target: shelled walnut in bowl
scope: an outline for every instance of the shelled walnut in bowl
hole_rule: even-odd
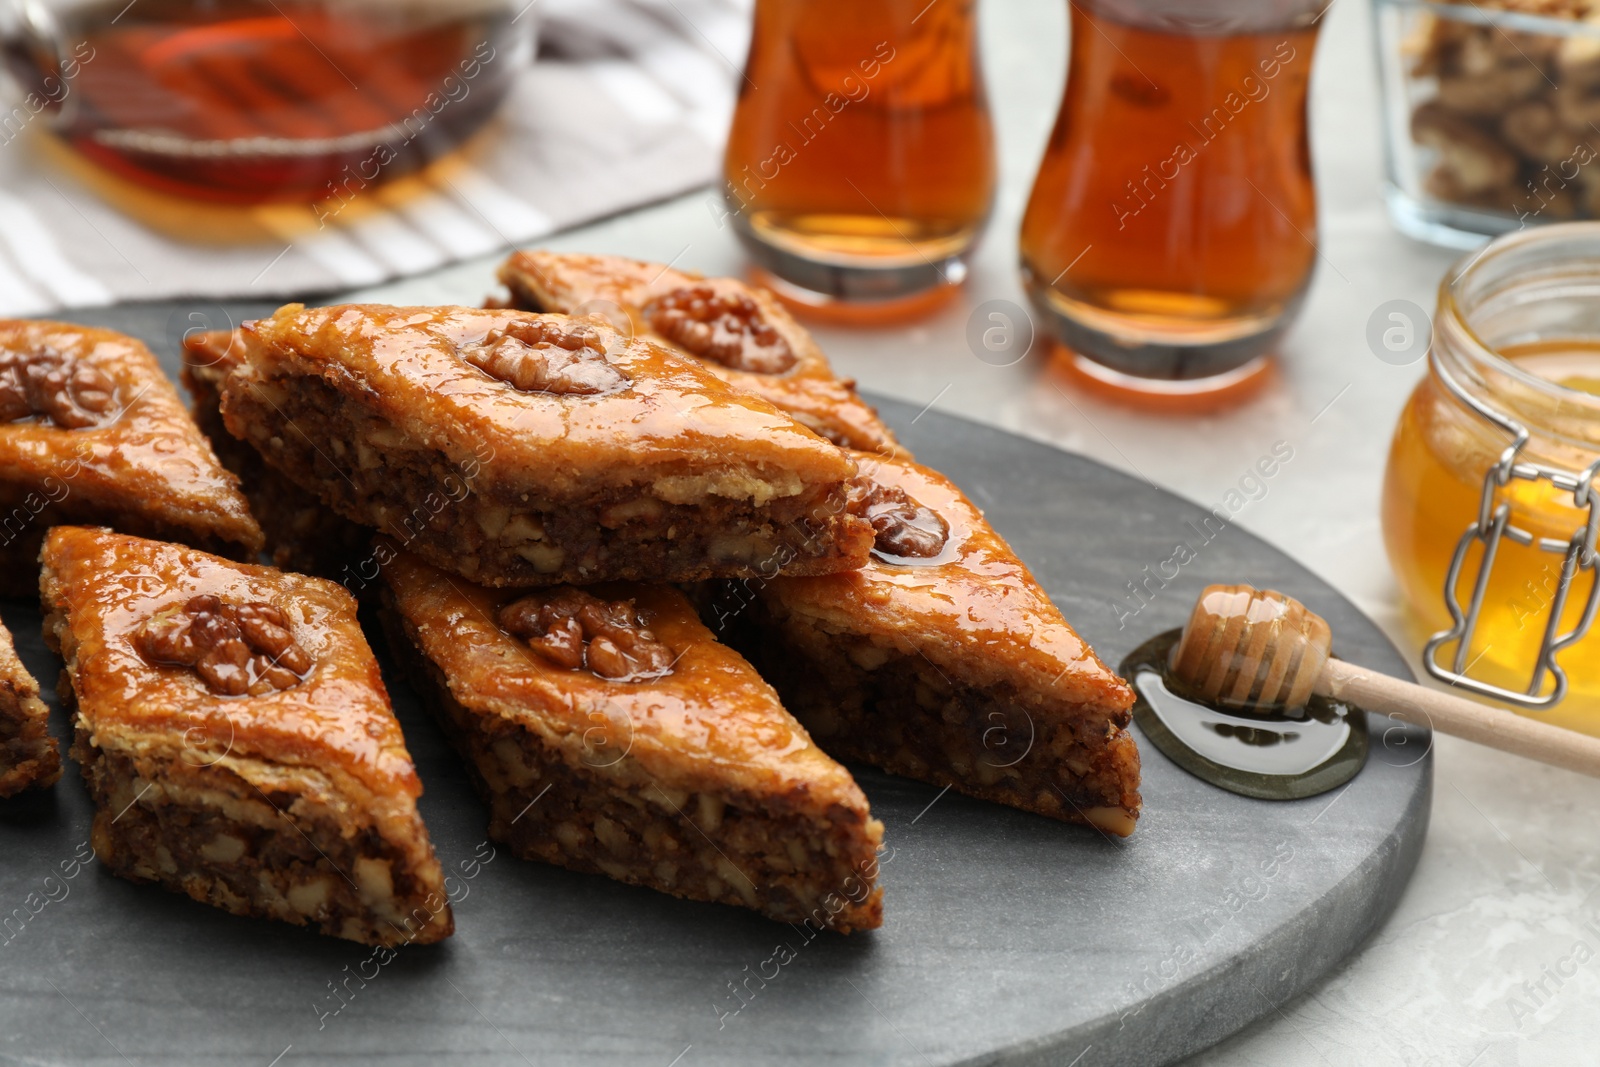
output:
[[[1600,0],[1483,0],[1468,6],[1421,4],[1401,48],[1410,112],[1408,133],[1420,152],[1417,183],[1427,199],[1507,216],[1507,225],[1600,216],[1600,93]]]

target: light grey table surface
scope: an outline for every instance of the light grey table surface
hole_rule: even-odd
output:
[[[1003,182],[996,211],[962,301],[915,325],[872,331],[819,328],[819,337],[838,368],[868,389],[978,420],[1091,456],[1209,506],[1279,440],[1292,444],[1295,457],[1236,521],[1288,551],[1363,607],[1411,655],[1419,640],[1405,619],[1381,543],[1377,495],[1394,420],[1423,366],[1392,367],[1371,355],[1363,336],[1376,306],[1399,297],[1432,309],[1435,286],[1453,254],[1417,245],[1392,231],[1382,204],[1382,163],[1369,12],[1362,0],[1336,0],[1326,17],[1314,75],[1314,151],[1321,198],[1321,262],[1304,314],[1284,345],[1282,375],[1261,397],[1229,413],[1208,417],[1154,416],[1118,409],[1040,375],[1036,361],[998,369],[975,358],[964,339],[974,306],[995,297],[1023,303],[1015,266],[1017,222],[1060,95],[1065,58],[1065,5],[1059,0],[988,0],[983,11],[987,71],[998,120]],[[1419,869],[1397,912],[1371,942],[1312,992],[1194,1060],[1193,1065],[1270,1064],[1276,1067],[1355,1063],[1414,1067],[1594,1064],[1600,1039],[1600,898],[1600,822],[1581,814],[1600,805],[1600,782],[1439,737],[1432,827]],[[553,248],[623,253],[716,273],[737,273],[743,264],[732,234],[716,225],[708,190],[562,235],[546,243]],[[395,302],[479,301],[490,283],[493,262],[483,260],[361,294]]]

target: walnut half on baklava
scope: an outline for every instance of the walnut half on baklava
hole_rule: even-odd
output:
[[[91,839],[98,859],[112,872],[134,881],[153,882],[231,912],[311,926],[334,937],[389,946],[439,941],[454,929],[441,869],[415,806],[421,787],[348,592],[328,581],[225,560],[183,547],[82,527],[55,527],[45,542],[41,586],[47,641],[63,655],[76,717],[74,750],[96,806]]]
[[[870,405],[857,394],[853,381],[838,378],[811,334],[795,320],[769,291],[729,278],[707,278],[666,265],[607,255],[588,255],[537,250],[514,253],[499,269],[498,279],[507,286],[513,306],[526,310],[606,317],[625,315],[632,330],[696,359],[732,385],[765,398],[823,436],[843,446],[877,454],[905,456],[906,452]]]
[[[936,472],[912,463],[861,457],[860,502],[877,535],[872,562],[858,571],[835,575],[724,583],[708,613],[713,629],[741,646],[829,754],[1066,821],[1087,823],[1118,836],[1133,832],[1140,808],[1139,753],[1128,730],[1133,693],[1074,632],[1028,570],[957,487]]]
[[[779,920],[845,932],[881,925],[880,890],[875,886],[882,829],[849,772],[820,751],[746,661],[711,636],[683,595],[669,586],[621,583],[520,592],[473,587],[389,545],[382,545],[385,615],[396,659],[406,665],[470,767],[491,811],[490,834],[520,855],[693,899],[745,906]]]
[[[246,325],[245,365],[221,381],[223,415],[230,433],[252,443],[273,466],[346,517],[384,531],[427,560],[485,586],[525,586],[621,579],[679,581],[762,572],[823,573],[859,565],[870,551],[871,528],[845,509],[853,460],[768,403],[733,389],[692,361],[592,322],[502,310],[349,306],[310,309],[290,304],[268,319]]]

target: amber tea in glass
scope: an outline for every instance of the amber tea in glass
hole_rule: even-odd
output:
[[[992,126],[977,52],[975,0],[757,0],[751,48],[725,156],[725,213],[752,259],[784,295],[805,305],[853,301],[894,303],[965,279],[966,259],[987,220],[995,184]]]
[[[1025,212],[1020,239],[1021,268],[1030,297],[1080,372],[1125,389],[1150,394],[1201,394],[1229,388],[1260,372],[1301,305],[1316,258],[1316,202],[1307,136],[1307,94],[1321,0],[1073,0],[1071,10],[1071,56],[1066,92]]]
[[[118,175],[181,196],[236,202],[341,200],[438,158],[484,124],[505,97],[515,74],[531,60],[533,22],[513,0],[150,0],[137,1],[0,0],[0,38],[7,66],[22,89],[48,102],[47,126],[78,151]]]

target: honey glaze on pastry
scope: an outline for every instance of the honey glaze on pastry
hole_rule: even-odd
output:
[[[263,537],[234,476],[219,463],[150,351],[136,339],[110,331],[60,322],[0,319],[0,531],[0,594],[31,597],[36,592],[38,551],[49,526],[68,523],[106,524],[131,533],[181,542],[233,557],[251,557],[262,548]]]
[[[1128,728],[1133,694],[1076,633],[1013,551],[955,485],[935,471],[904,461],[857,456],[880,541],[866,567],[836,575],[722,583],[707,614],[712,630],[744,651],[779,692],[786,705],[830,754],[1066,821],[1088,823],[1118,836],[1133,832],[1140,808],[1138,751]]]
[[[390,545],[384,566],[383,620],[393,651],[465,759],[490,809],[489,834],[519,855],[689,898],[747,907],[813,932],[874,928],[882,921],[876,857],[883,831],[849,772],[821,751],[744,658],[714,639],[683,594],[666,584],[618,583],[521,595],[471,586]],[[610,665],[595,646],[612,640],[627,656]]]
[[[511,293],[511,305],[525,310],[596,316],[704,362],[708,369],[740,389],[761,396],[827,439],[848,448],[891,456],[908,455],[876,413],[856,392],[852,381],[838,377],[812,335],[767,291],[731,278],[706,278],[665,265],[617,257],[539,251],[516,252],[501,266],[498,277]]]
[[[267,463],[349,520],[383,531],[428,561],[484,586],[534,587],[613,580],[690,581],[708,577],[757,574],[777,559],[785,573],[823,573],[858,566],[870,552],[871,528],[846,506],[855,461],[767,401],[729,386],[697,361],[589,319],[457,307],[415,308],[363,305],[309,309],[289,304],[270,318],[245,326],[244,364],[220,380],[222,414],[229,432],[251,443]]]
[[[422,789],[349,593],[329,581],[226,560],[187,548],[86,527],[54,527],[44,545],[42,591],[46,640],[65,659],[76,737],[73,751],[97,808],[91,838],[97,857],[111,872],[134,881],[155,883],[227,911],[310,926],[329,935],[371,944],[428,943],[448,937],[454,927],[441,870],[415,805]]]

